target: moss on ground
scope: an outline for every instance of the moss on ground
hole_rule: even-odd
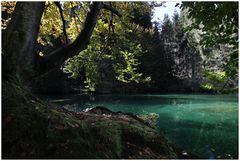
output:
[[[26,90],[9,83],[4,82],[3,86],[2,119],[2,156],[4,159],[9,158],[36,158],[40,159],[49,158],[64,158],[95,159],[115,159],[119,158],[154,159],[162,159],[164,158],[173,159],[178,157],[173,147],[169,145],[165,139],[161,136],[152,128],[146,124],[140,119],[128,114],[111,112],[105,109],[97,108],[87,112],[75,113],[64,109],[49,107],[49,105],[30,94]]]

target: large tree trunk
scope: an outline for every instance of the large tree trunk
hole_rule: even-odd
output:
[[[88,45],[95,26],[96,25],[98,16],[102,8],[110,10],[120,16],[120,14],[110,7],[103,4],[103,2],[94,2],[91,4],[84,23],[81,31],[75,41],[70,44],[61,47],[49,54],[43,57],[39,57],[35,52],[36,42],[40,24],[41,17],[43,13],[45,4],[44,2],[17,2],[12,18],[6,32],[3,37],[3,80],[7,81],[16,78],[28,84],[33,78],[37,76],[45,73],[50,70],[55,68],[59,68],[66,59],[72,57],[88,47]],[[39,64],[37,67],[41,72],[36,73],[34,69],[36,65],[35,63]]]
[[[9,81],[13,79],[17,79],[26,82],[34,75],[34,60],[36,55],[35,51],[37,36],[39,31],[40,21],[44,10],[45,2],[17,2],[12,18],[9,24],[5,34],[3,36],[3,67],[2,65],[3,80]]]

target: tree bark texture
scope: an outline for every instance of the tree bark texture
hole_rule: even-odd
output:
[[[3,80],[9,81],[16,78],[22,81],[26,81],[30,79],[34,74],[34,60],[36,55],[35,52],[37,37],[39,31],[40,21],[44,10],[45,2],[17,2],[15,9],[10,22],[2,39],[3,40],[2,71]]]

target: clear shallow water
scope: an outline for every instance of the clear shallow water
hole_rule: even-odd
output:
[[[170,142],[175,144],[181,148],[205,158],[216,158],[220,156],[224,158],[238,158],[238,100],[237,96],[217,95],[140,95],[100,95],[94,97],[80,96],[48,97],[49,101],[56,104],[63,105],[69,109],[75,111],[80,111],[86,108],[98,106],[104,106],[113,111],[129,112],[140,115],[150,113],[155,113],[159,115],[157,126],[159,132],[163,134]]]

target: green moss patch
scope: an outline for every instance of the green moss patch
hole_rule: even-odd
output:
[[[163,137],[158,134],[154,129],[149,126],[141,119],[133,115],[122,113],[115,113],[103,108],[96,108],[87,112],[76,113],[60,108],[54,108],[38,99],[21,88],[16,88],[9,84],[5,84],[3,92],[4,98],[3,102],[2,129],[2,156],[4,159],[9,158],[36,158],[40,159],[49,158],[61,158],[98,159],[108,159],[129,158],[148,159],[177,158],[176,153]]]

